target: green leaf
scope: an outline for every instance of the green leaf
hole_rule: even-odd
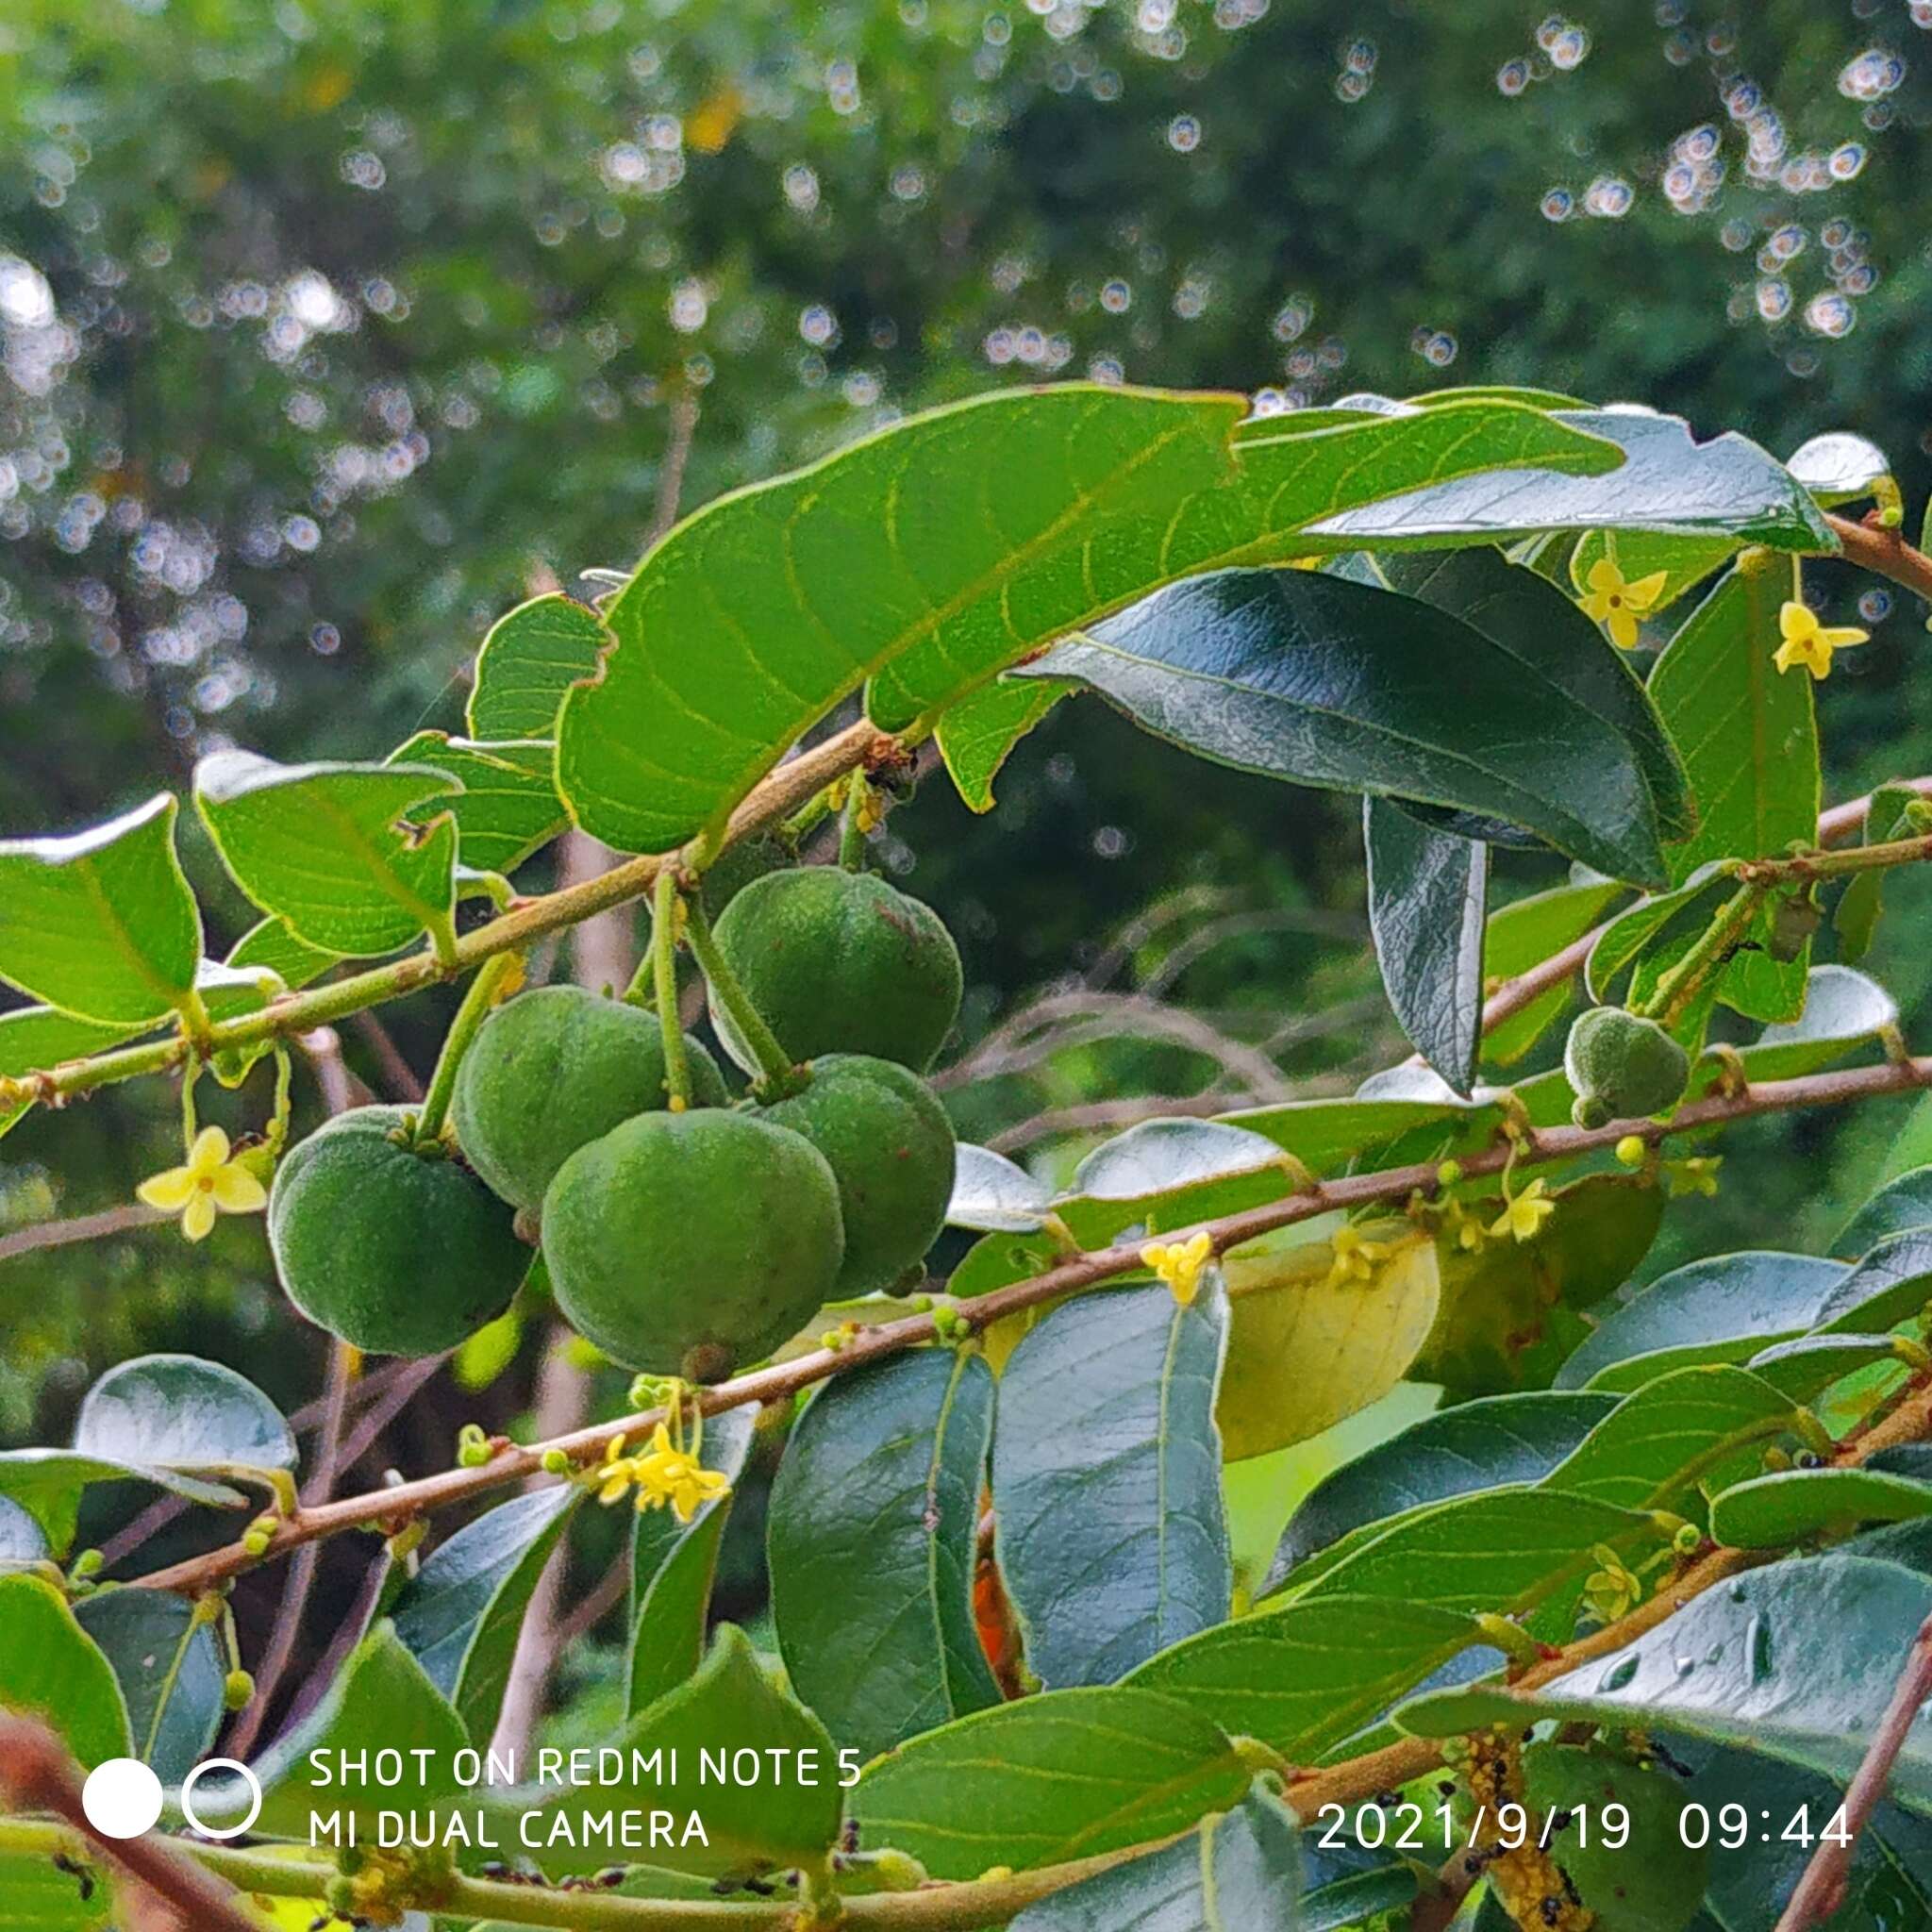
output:
[[[35,1565],[50,1556],[47,1539],[40,1524],[29,1512],[9,1499],[0,1496],[0,1572]]]
[[[1626,893],[1615,881],[1591,879],[1522,898],[1488,915],[1483,944],[1483,970],[1486,989],[1516,976],[1563,950],[1594,926]],[[1517,1063],[1574,1005],[1573,978],[1546,991],[1490,1032],[1482,1041],[1483,1058],[1500,1068]]]
[[[1071,1191],[1054,1201],[1051,1207],[1084,1247],[1102,1247],[1129,1226],[1142,1224],[1151,1231],[1175,1228],[1274,1200],[1294,1191],[1299,1182],[1276,1144],[1262,1135],[1230,1123],[1163,1117],[1141,1122],[1094,1149],[1076,1168]]]
[[[26,1510],[41,1526],[55,1556],[64,1557],[75,1534],[80,1498],[90,1484],[122,1481],[147,1482],[192,1502],[214,1507],[241,1507],[247,1500],[242,1491],[225,1484],[154,1466],[118,1461],[51,1448],[30,1448],[0,1453],[0,1493]]]
[[[635,1768],[625,1780],[597,1788],[594,1810],[670,1811],[681,1835],[689,1813],[700,1814],[708,1845],[692,1839],[652,1847],[653,1862],[673,1870],[746,1876],[787,1867],[821,1868],[839,1838],[842,1812],[841,1763],[822,1724],[771,1678],[741,1629],[725,1624],[695,1674],[633,1719],[610,1742],[635,1767],[633,1753],[663,1752],[659,1774],[641,1777]],[[501,1837],[522,1842],[550,1877],[608,1866],[609,1846],[550,1840],[553,1823],[574,1827],[586,1807],[586,1791],[569,1786],[501,1797],[493,1807],[505,1816]],[[730,1761],[740,1753],[757,1754],[763,1766],[757,1783],[725,1782],[703,1776],[703,1757]]]
[[[421,934],[447,932],[454,900],[456,821],[444,802],[460,789],[454,778],[432,767],[332,763],[283,766],[242,751],[217,753],[199,761],[195,774],[196,803],[230,873],[256,905],[283,918],[295,935],[310,946],[347,956],[375,956],[408,944]]]
[[[56,1866],[44,1854],[30,1855],[0,1850],[0,1897],[6,1901],[6,1916],[0,1923],[8,1932],[110,1932],[117,1904],[106,1870],[91,1865],[86,1869],[87,1897],[83,1897],[83,1877]]]
[[[1484,921],[1488,874],[1488,847],[1459,836],[1432,829],[1392,803],[1372,797],[1364,799],[1364,826],[1372,933],[1384,986],[1406,1038],[1456,1092],[1467,1097],[1474,1081],[1480,1039]]]
[[[1050,1191],[1010,1159],[989,1149],[964,1141],[958,1146],[954,1186],[946,1219],[949,1225],[991,1233],[1030,1233],[1043,1226],[1050,1205]]]
[[[1749,1549],[1786,1548],[1826,1532],[1840,1532],[1869,1524],[1906,1522],[1932,1514],[1932,1481],[1867,1468],[1824,1468],[1772,1473],[1732,1486],[1714,1499],[1711,1507],[1712,1537],[1725,1545]]]
[[[870,1757],[924,1731],[999,1701],[1000,1692],[979,1644],[972,1601],[980,1498],[993,1420],[993,1377],[983,1357],[949,1350],[922,1350],[874,1364],[824,1386],[796,1424],[773,1487],[767,1535],[773,1609],[778,1642],[794,1690],[817,1712],[836,1740]]]
[[[1666,958],[1676,958],[1703,931],[1727,897],[1736,890],[1732,877],[1721,861],[1707,861],[1672,890],[1645,896],[1611,921],[1591,947],[1586,967],[1586,986],[1592,999],[1607,1001],[1619,975],[1655,949],[1668,949]]]
[[[1696,608],[1666,647],[1649,681],[1649,692],[1671,735],[1681,748],[1697,807],[1697,830],[1669,851],[1672,881],[1680,884],[1709,859],[1781,856],[1792,841],[1814,841],[1820,797],[1819,753],[1810,678],[1801,670],[1782,675],[1774,665],[1780,604],[1799,594],[1794,567],[1731,572]],[[1740,1012],[1766,1021],[1794,1020],[1803,1008],[1807,955],[1785,964],[1760,949],[1739,953],[1718,979],[1719,997]]]
[[[485,741],[554,740],[562,697],[573,683],[594,675],[599,655],[611,640],[596,611],[558,592],[536,597],[507,613],[488,633],[475,659],[475,679],[467,708],[467,723],[473,738]]]
[[[1655,806],[1644,768],[1624,732],[1546,671],[1435,606],[1331,575],[1261,570],[1227,571],[1169,587],[1120,615],[1068,639],[1019,674],[1074,678],[1091,687],[1148,730],[1225,765],[1303,784],[1415,800],[1492,817],[1522,826],[1601,870],[1645,884],[1664,880]]]
[[[135,1753],[150,1764],[164,1784],[176,1784],[211,1750],[224,1719],[225,1665],[213,1625],[195,1620],[192,1601],[171,1592],[124,1586],[99,1591],[75,1604],[76,1621],[109,1661],[126,1706]]]
[[[397,1596],[391,1611],[395,1635],[441,1694],[452,1702],[471,1740],[483,1748],[494,1731],[524,1618],[535,1588],[584,1491],[565,1483],[530,1492],[491,1508],[438,1545]]]
[[[1540,1391],[1476,1399],[1425,1417],[1333,1472],[1311,1490],[1289,1520],[1268,1576],[1269,1590],[1289,1577],[1296,1566],[1355,1531],[1397,1514],[1464,1493],[1508,1485],[1534,1484],[1557,1466],[1617,1405],[1614,1396]]]
[[[1139,1666],[1125,1684],[1174,1698],[1230,1733],[1254,1737],[1295,1764],[1315,1762],[1467,1648],[1487,1641],[1470,1615],[1424,1605],[1362,1596],[1336,1596],[1289,1604],[1205,1630]]]
[[[1011,1932],[1306,1932],[1299,1906],[1301,1860],[1297,1820],[1258,1779],[1241,1804],[1227,1812],[1210,1814],[1190,1837],[1051,1895],[1023,1911],[1011,1923]]]
[[[1876,1244],[1835,1285],[1820,1304],[1810,1326],[1823,1332],[1875,1334],[1920,1314],[1932,1295],[1932,1230],[1916,1230],[1891,1237]]]
[[[1932,1580],[1888,1562],[1839,1553],[1773,1564],[1703,1594],[1619,1653],[1589,1663],[1527,1694],[1483,1687],[1426,1694],[1397,1712],[1399,1724],[1420,1736],[1448,1736],[1490,1723],[1586,1720],[1622,1727],[1655,1728],[1740,1747],[1843,1781],[1856,1770],[1891,1694],[1899,1668],[1932,1605]],[[1911,1725],[1893,1774],[1892,1796],[1911,1810],[1932,1813],[1932,1725]]]
[[[1889,991],[1865,974],[1842,965],[1824,964],[1812,967],[1805,991],[1803,1014],[1794,1021],[1768,1025],[1742,1055],[1752,1081],[1790,1079],[1840,1060],[1852,1047],[1880,1039],[1898,1023],[1898,1008]]]
[[[0,1576],[0,1707],[38,1716],[57,1733],[84,1769],[130,1753],[127,1707],[108,1659],[83,1630],[58,1591],[40,1577],[17,1574]]]
[[[1832,507],[1871,495],[1875,485],[1891,475],[1890,460],[1879,447],[1862,435],[1840,430],[1812,436],[1787,458],[1787,469],[1823,505]]]
[[[962,800],[975,812],[988,812],[993,807],[993,781],[1015,747],[1073,688],[1045,678],[1022,681],[999,680],[981,686],[949,708],[941,718],[935,734],[941,757]]]
[[[136,1035],[141,1027],[105,1024],[79,1019],[43,1006],[0,1013],[0,1076],[18,1078],[111,1047]],[[4,1134],[31,1109],[24,1103],[17,1106],[0,1106],[0,1136]]]
[[[891,731],[937,715],[1017,658],[1185,574],[1296,555],[1295,527],[1324,512],[1439,476],[1528,463],[1601,469],[1616,459],[1604,441],[1514,405],[1479,402],[1393,422],[1378,418],[1296,439],[1264,438],[1232,448],[1243,400],[1074,385],[1000,392],[927,412],[851,444],[800,473],[713,501],[655,546],[604,616],[616,646],[603,657],[599,679],[566,695],[558,726],[560,787],[580,825],[623,850],[662,852],[717,825],[801,734],[870,677],[870,715]]]
[[[445,772],[462,787],[448,807],[457,824],[458,855],[461,864],[478,871],[508,874],[564,830],[569,821],[554,782],[554,746],[547,741],[477,741],[456,739],[438,731],[420,731],[386,759],[388,767],[417,764]]]
[[[1326,517],[1308,532],[1338,548],[1436,548],[1450,544],[1494,543],[1553,530],[1644,529],[1685,538],[1721,535],[1792,551],[1833,550],[1836,542],[1803,487],[1761,449],[1740,435],[1726,434],[1698,444],[1684,420],[1624,405],[1616,408],[1561,411],[1551,419],[1620,444],[1627,460],[1607,475],[1596,471],[1446,482]]]
[[[1912,1230],[1932,1227],[1932,1164],[1911,1169],[1882,1186],[1851,1218],[1830,1244],[1832,1253],[1853,1258],[1860,1257],[1889,1237]]]
[[[1051,1688],[1111,1683],[1154,1653],[1229,1615],[1231,1561],[1221,1484],[1221,1446],[1213,1412],[1228,1325],[1226,1296],[1216,1274],[1185,1307],[1164,1285],[1093,1292],[1057,1307],[1018,1344],[1002,1375],[999,1426],[992,1446],[992,1487],[998,1562],[1035,1674]]]
[[[1624,1393],[1675,1369],[1699,1363],[1746,1361],[1769,1343],[1801,1335],[1813,1327],[1821,1306],[1848,1272],[1841,1264],[1804,1256],[1764,1251],[1747,1251],[1691,1263],[1660,1276],[1611,1313],[1558,1370],[1556,1386],[1565,1389],[1595,1388]]]
[[[295,936],[286,921],[274,915],[262,919],[241,939],[227,956],[226,964],[234,968],[265,968],[273,972],[291,991],[309,984],[339,962],[340,955],[310,945]]]
[[[995,1864],[1023,1871],[1119,1849],[1189,1829],[1208,1812],[1231,1808],[1247,1790],[1251,1774],[1222,1730],[1182,1704],[1143,1690],[1117,1686],[1051,1691],[971,1715],[904,1744],[868,1767],[854,1794],[854,1808],[867,1847],[892,1846],[921,1860],[937,1879],[969,1880]]]
[[[1795,1401],[1807,1404],[1831,1385],[1875,1363],[1898,1360],[1890,1335],[1802,1336],[1769,1347],[1750,1358],[1746,1365],[1757,1375]]]
[[[1727,1365],[1706,1365],[1683,1369],[1650,1382],[1622,1402],[1540,1485],[1545,1491],[1588,1497],[1635,1510],[1695,1507],[1686,1495],[1706,1479],[1721,1479],[1727,1467],[1757,1465],[1757,1445],[1788,1430],[1793,1420],[1793,1403],[1776,1388],[1745,1370]]]
[[[1839,958],[1846,964],[1856,964],[1871,947],[1883,908],[1886,872],[1878,868],[1855,874],[1840,895],[1831,918],[1839,938]],[[1870,845],[1908,835],[1914,826],[1921,797],[1914,785],[1895,782],[1874,790],[1862,827],[1862,843]]]
[[[1291,1155],[1317,1176],[1342,1171],[1360,1154],[1386,1146],[1404,1135],[1472,1112],[1468,1103],[1460,1102],[1438,1077],[1430,1075],[1427,1094],[1375,1086],[1381,1076],[1373,1076],[1355,1096],[1295,1101],[1234,1111],[1219,1117],[1221,1123],[1261,1135]],[[1405,1075],[1409,1069],[1389,1070]]]
[[[70,837],[0,841],[0,977],[65,1013],[95,1022],[132,1026],[151,1023],[184,1006],[192,993],[202,948],[201,917],[175,848],[177,800],[165,792],[115,820]]]

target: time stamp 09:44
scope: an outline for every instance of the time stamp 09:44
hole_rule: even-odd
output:
[[[1324,1849],[1436,1852],[1461,1844],[1495,1852],[1519,1851],[1533,1841],[1548,1851],[1568,1844],[1617,1852],[1632,1844],[1633,1824],[1629,1807],[1614,1800],[1545,1812],[1540,1820],[1524,1806],[1512,1802],[1472,1809],[1446,1801],[1432,1809],[1415,1802],[1321,1807],[1317,1843]],[[1733,1802],[1714,1807],[1690,1801],[1677,1811],[1677,1834],[1684,1848],[1738,1850],[1751,1843],[1789,1842],[1807,1848],[1825,1841],[1848,1847],[1854,1838],[1842,1805],[1830,1811],[1802,1804],[1783,1813]]]

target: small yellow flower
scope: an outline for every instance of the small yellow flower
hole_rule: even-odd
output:
[[[1584,1598],[1602,1624],[1613,1624],[1628,1614],[1642,1599],[1643,1584],[1609,1545],[1596,1544],[1591,1551],[1601,1567],[1590,1574],[1584,1586]]]
[[[1782,674],[1801,665],[1819,682],[1828,676],[1834,652],[1868,641],[1869,632],[1852,626],[1824,626],[1809,607],[1799,601],[1786,601],[1779,611],[1779,628],[1783,641],[1774,655],[1774,664]]]
[[[1665,587],[1668,573],[1660,571],[1645,576],[1633,583],[1627,582],[1618,566],[1607,556],[1593,563],[1586,575],[1590,588],[1580,604],[1585,614],[1607,628],[1615,645],[1630,650],[1637,642],[1641,619],[1649,613]]]
[[[156,1174],[141,1184],[136,1191],[141,1202],[168,1213],[179,1213],[183,1235],[191,1241],[202,1241],[212,1230],[219,1211],[237,1215],[263,1211],[268,1197],[260,1180],[242,1163],[231,1158],[229,1139],[219,1126],[207,1126],[196,1136],[184,1165]]]
[[[594,1473],[597,1483],[597,1500],[604,1505],[614,1504],[628,1491],[637,1479],[637,1460],[624,1455],[625,1438],[620,1435],[608,1443],[604,1458]]]
[[[1518,1242],[1524,1242],[1535,1238],[1556,1210],[1556,1203],[1546,1197],[1546,1181],[1539,1177],[1530,1181],[1520,1192],[1506,1198],[1503,1211],[1487,1230],[1491,1237],[1513,1236]]]
[[[668,1506],[681,1525],[690,1524],[702,1505],[728,1493],[729,1483],[723,1474],[704,1469],[694,1455],[674,1444],[667,1425],[660,1422],[654,1430],[651,1448],[635,1461],[639,1511]]]
[[[1327,1281],[1332,1286],[1351,1281],[1365,1282],[1373,1279],[1377,1263],[1385,1259],[1391,1251],[1388,1244],[1365,1239],[1356,1227],[1344,1225],[1336,1232],[1331,1242],[1333,1259]]]
[[[1719,1191],[1718,1173],[1723,1161],[1723,1156],[1681,1158],[1666,1163],[1667,1192],[1672,1199],[1695,1194],[1715,1199]]]
[[[1198,1293],[1202,1274],[1214,1258],[1212,1237],[1203,1232],[1179,1244],[1147,1243],[1140,1250],[1140,1259],[1167,1285],[1180,1307],[1191,1306]]]

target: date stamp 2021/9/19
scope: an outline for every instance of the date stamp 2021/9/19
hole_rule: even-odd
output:
[[[1432,1807],[1414,1801],[1323,1806],[1318,1813],[1316,1842],[1321,1849],[1407,1852],[1429,1857],[1461,1849],[1500,1853],[1521,1851],[1533,1844],[1544,1851],[1559,1852],[1564,1845],[1641,1852],[1629,1807],[1614,1800],[1538,1813],[1521,1803],[1460,1806],[1446,1800]],[[1842,1804],[1828,1812],[1803,1803],[1783,1812],[1734,1803],[1712,1806],[1689,1801],[1676,1810],[1676,1837],[1684,1848],[1737,1850],[1750,1844],[1791,1843],[1807,1848],[1826,1841],[1849,1847],[1853,1837]]]

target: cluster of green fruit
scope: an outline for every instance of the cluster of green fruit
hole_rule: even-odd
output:
[[[400,1108],[369,1107],[337,1116],[284,1161],[271,1196],[269,1232],[287,1292],[310,1319],[366,1352],[424,1355],[449,1349],[507,1307],[529,1266],[528,1238],[538,1237],[557,1304],[580,1333],[625,1367],[709,1380],[766,1356],[798,1332],[826,1302],[910,1285],[942,1224],[953,1184],[956,1142],[944,1111],[922,1078],[956,1020],[962,990],[958,952],[935,913],[875,877],[824,866],[769,873],[736,893],[716,924],[715,950],[741,994],[797,1065],[774,1083],[712,986],[711,1019],[729,1057],[756,1078],[753,1099],[733,1105],[718,1063],[687,1035],[688,1105],[673,1107],[662,1025],[654,1012],[577,988],[544,987],[509,999],[484,1022],[458,1066],[451,1111],[456,1140],[423,1139]]]

